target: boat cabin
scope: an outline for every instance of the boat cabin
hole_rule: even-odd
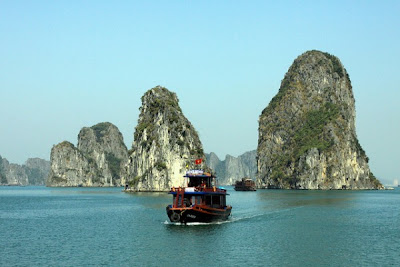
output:
[[[214,208],[221,208],[226,207],[226,190],[222,188],[216,187],[215,182],[215,178],[212,174],[208,173],[198,170],[191,170],[193,171],[188,171],[184,177],[188,179],[187,183],[187,187],[180,187],[171,189],[170,194],[173,194],[173,208],[193,207],[195,205],[205,205]]]

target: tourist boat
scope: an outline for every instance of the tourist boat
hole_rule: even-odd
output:
[[[242,178],[242,180],[240,181],[236,181],[234,189],[236,191],[256,191],[255,182],[253,180],[246,178]]]
[[[171,222],[175,223],[206,222],[222,221],[227,220],[231,213],[232,206],[226,205],[226,196],[228,195],[226,189],[216,186],[216,177],[213,175],[200,170],[189,170],[184,177],[187,178],[187,187],[173,187],[169,193],[173,195],[173,201],[172,205],[167,205],[166,210],[167,214]]]

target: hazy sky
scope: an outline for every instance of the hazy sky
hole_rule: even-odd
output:
[[[105,121],[115,124],[122,132],[126,144],[130,149],[141,103],[140,97],[150,88],[161,85],[177,93],[183,112],[197,130],[206,152],[214,152],[223,160],[226,154],[234,156],[256,149],[258,140],[258,117],[278,90],[282,79],[295,58],[307,50],[317,49],[338,56],[350,75],[356,101],[356,116],[357,135],[370,160],[371,171],[386,184],[392,184],[394,179],[399,179],[400,151],[399,133],[400,127],[399,83],[400,47],[400,1],[129,1],[2,1],[0,6],[0,155],[11,162],[20,164],[30,157],[49,159],[52,146],[64,140],[77,144],[77,136],[81,128]]]

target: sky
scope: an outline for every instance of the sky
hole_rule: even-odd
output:
[[[215,152],[222,161],[227,154],[237,156],[258,147],[258,120],[262,111],[278,91],[282,79],[296,57],[309,50],[315,49],[335,55],[339,58],[349,74],[356,102],[356,128],[359,141],[369,157],[371,171],[385,184],[399,183],[400,143],[399,67],[400,61],[400,1],[151,1],[17,1],[0,0],[0,155],[13,163],[23,164],[28,158],[37,157],[49,160],[52,146],[66,140],[76,145],[79,129],[107,121],[119,127],[128,149],[132,146],[134,129],[137,124],[142,94],[160,84],[177,94],[181,108],[198,132],[206,153]]]

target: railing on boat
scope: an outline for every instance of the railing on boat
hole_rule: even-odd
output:
[[[198,186],[200,187],[173,187],[171,188],[171,192],[189,192],[187,193],[194,192],[215,192],[224,193],[227,191],[224,189],[222,189],[215,186],[211,187],[204,187]]]

